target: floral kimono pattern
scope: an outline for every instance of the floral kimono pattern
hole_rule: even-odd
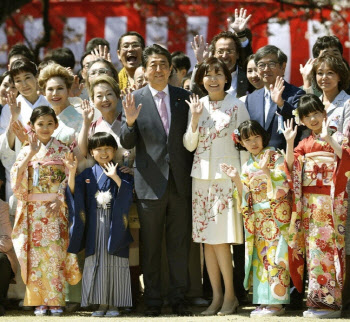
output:
[[[276,152],[270,147],[266,147],[259,155],[255,157],[251,155],[248,161],[243,167],[241,177],[243,188],[241,208],[243,215],[245,234],[245,278],[244,285],[247,290],[253,282],[253,304],[282,304],[289,303],[289,292],[290,280],[288,258],[288,246],[287,242],[291,211],[291,199],[288,182],[284,170],[284,160],[283,156]],[[270,169],[272,186],[269,186],[266,176],[259,166],[259,161],[267,149],[271,149],[268,167]]]
[[[333,137],[342,143],[343,153],[340,161],[330,145],[314,134],[301,141],[294,151],[295,157],[291,179],[294,192],[293,209],[288,241],[291,271],[291,275],[294,284],[300,292],[303,286],[304,262],[306,258],[309,281],[307,303],[308,307],[332,309],[336,310],[340,309],[342,302],[341,296],[344,277],[344,262],[345,258],[344,245],[345,225],[347,214],[346,172],[350,169],[350,150],[347,144],[347,139],[343,139],[342,135],[337,132]]]
[[[14,246],[21,268],[21,275],[26,286],[24,305],[31,306],[45,305],[52,306],[65,306],[65,282],[72,284],[78,283],[81,278],[78,266],[76,255],[67,253],[68,243],[68,228],[67,207],[65,201],[65,190],[67,179],[62,159],[64,155],[69,149],[53,137],[46,147],[42,144],[38,153],[33,157],[26,170],[19,179],[18,174],[18,165],[25,157],[29,150],[28,145],[22,148],[14,165],[11,170],[11,182],[14,193],[18,200],[15,221],[12,236]],[[56,199],[60,200],[62,204],[58,214],[48,214],[48,206]]]

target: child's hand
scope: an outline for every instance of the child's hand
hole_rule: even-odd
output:
[[[47,212],[49,215],[58,215],[61,207],[62,203],[59,199],[56,199],[52,202],[50,202],[48,203]]]
[[[30,133],[32,134],[28,136],[29,142],[29,148],[30,152],[33,156],[38,153],[41,147],[41,143],[38,139],[35,133]]]
[[[321,129],[320,137],[325,140],[326,140],[330,137],[329,132],[329,124],[330,120],[323,119],[322,124],[322,131]]]
[[[118,176],[116,172],[117,167],[118,163],[115,164],[115,165],[111,162],[107,163],[104,166],[105,169],[103,169],[104,173],[109,177],[111,178],[115,177],[119,177]]]
[[[86,125],[90,126],[91,122],[93,121],[94,115],[94,107],[91,106],[88,100],[83,100],[81,105],[82,111],[83,120]]]
[[[12,122],[11,125],[11,129],[16,136],[21,142],[22,143],[26,142],[24,141],[29,141],[28,135],[26,130],[23,126],[21,122],[18,119],[16,122]]]
[[[62,160],[66,168],[68,168],[69,172],[76,172],[77,167],[78,165],[78,161],[76,156],[75,155],[74,157],[72,152],[67,152]]]
[[[268,164],[270,160],[270,155],[272,152],[273,151],[267,150],[261,158],[259,162],[259,167],[260,167],[262,171],[267,172],[269,172],[268,165]]]
[[[293,119],[289,119],[284,122],[284,127],[283,134],[287,142],[294,142],[295,138],[297,134],[297,124],[293,129]]]
[[[224,163],[220,165],[222,172],[224,172],[227,176],[231,178],[232,181],[240,180],[240,177],[238,172],[236,168],[232,166],[230,166]]]

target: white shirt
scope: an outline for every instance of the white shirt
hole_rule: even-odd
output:
[[[21,95],[20,95],[16,98],[17,102],[21,102],[21,112],[18,118],[18,119],[25,127],[30,120],[30,119],[33,109],[37,107],[42,105],[51,106],[44,96],[40,95],[36,102],[32,104],[25,98]],[[11,116],[11,112],[9,106],[6,104],[3,108],[1,113],[0,120],[0,134],[4,133],[9,125],[10,120]]]
[[[170,130],[171,118],[170,99],[169,89],[168,85],[162,90],[166,95],[164,98],[168,115],[169,128]],[[156,96],[160,91],[157,90],[148,85],[151,92],[156,105],[159,111],[159,109],[161,100],[160,98]]]
[[[238,73],[238,67],[236,67],[236,70],[231,73],[232,80],[231,82],[231,86],[229,90],[227,90],[227,94],[228,93],[236,97],[237,93],[237,89]]]

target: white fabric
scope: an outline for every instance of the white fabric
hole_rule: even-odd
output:
[[[265,101],[264,109],[265,123],[267,119],[267,118],[271,105],[271,100],[270,91],[265,88],[265,95],[264,93]]]

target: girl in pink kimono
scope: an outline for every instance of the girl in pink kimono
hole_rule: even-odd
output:
[[[14,246],[21,268],[21,275],[26,286],[24,306],[36,306],[35,315],[45,315],[49,308],[52,315],[60,315],[65,304],[65,295],[66,281],[71,284],[77,284],[81,278],[77,262],[76,255],[67,253],[68,241],[68,228],[67,207],[65,201],[65,190],[67,182],[66,170],[63,161],[65,154],[70,151],[64,144],[51,137],[58,124],[54,110],[47,106],[39,106],[33,110],[30,120],[33,133],[29,137],[29,143],[22,148],[11,170],[11,181],[14,194],[18,200],[15,221],[12,236]]]
[[[301,97],[297,109],[294,113],[296,123],[301,122],[312,131],[311,135],[301,141],[293,151],[294,141],[297,131],[297,126],[293,127],[293,121],[285,123],[284,135],[287,142],[286,162],[291,178],[292,188],[294,192],[293,212],[289,232],[289,257],[291,277],[297,289],[301,291],[303,283],[304,259],[306,258],[309,282],[307,302],[308,310],[304,312],[304,317],[319,318],[335,318],[340,317],[342,302],[342,291],[345,269],[344,264],[345,254],[344,247],[345,225],[347,214],[346,172],[350,170],[350,151],[347,141],[340,132],[335,132],[328,127],[329,122],[324,106],[318,97],[310,93]]]

